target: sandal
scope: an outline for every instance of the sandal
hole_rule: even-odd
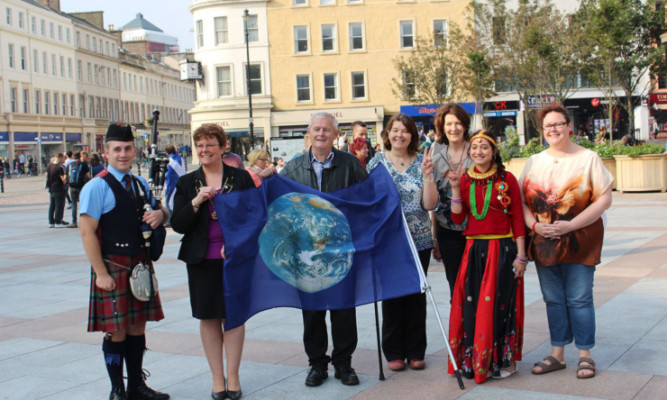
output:
[[[535,363],[532,370],[532,373],[538,375],[545,374],[566,368],[566,364],[562,363],[557,359],[550,355],[546,357],[541,361]],[[541,369],[538,373],[533,369],[536,367],[540,367]],[[543,363],[548,360],[549,364]]]
[[[596,374],[596,370],[595,368],[596,364],[593,359],[589,358],[581,357],[578,362],[577,375],[577,379],[586,379],[593,378]],[[591,371],[594,373],[587,375],[580,375],[578,371]]]

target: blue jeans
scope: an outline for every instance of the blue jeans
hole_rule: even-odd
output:
[[[552,346],[563,346],[574,341],[578,350],[588,350],[595,346],[595,312],[593,300],[593,286],[595,266],[562,263],[553,266],[545,267],[537,265],[537,271],[541,289],[546,308]]]

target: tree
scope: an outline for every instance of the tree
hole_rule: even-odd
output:
[[[630,0],[583,0],[574,18],[583,26],[585,34],[584,38],[595,49],[584,59],[587,66],[587,76],[611,98],[615,87],[620,87],[624,92],[625,100],[622,106],[628,114],[628,133],[634,132],[634,110],[640,101],[639,95],[646,93],[651,79],[666,68],[664,49],[661,44],[660,35],[666,30],[664,9],[656,9],[654,1]],[[609,118],[613,125],[613,109],[611,101],[608,106]]]
[[[580,60],[585,49],[579,43],[581,27],[553,6],[550,1],[530,0],[520,0],[517,8],[513,11],[507,8],[504,0],[491,0],[487,2],[473,1],[476,39],[487,52],[496,84],[496,90],[516,90],[521,101],[529,108],[539,108],[544,102],[553,101],[562,102],[577,89],[577,73],[581,66]],[[533,128],[538,131],[536,112],[528,110],[528,120]]]
[[[441,104],[457,100],[461,97],[460,63],[457,54],[440,38],[435,39],[435,35],[431,35],[427,40],[419,36],[412,51],[407,56],[395,58],[394,63],[400,79],[393,78],[393,93],[413,104]]]

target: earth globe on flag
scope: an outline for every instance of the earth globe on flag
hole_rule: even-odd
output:
[[[295,288],[307,293],[314,293],[331,287],[342,281],[350,271],[355,250],[349,223],[344,214],[328,201],[316,195],[299,193],[288,193],[273,201],[268,208],[268,218],[259,238],[260,255],[267,267],[278,277]]]

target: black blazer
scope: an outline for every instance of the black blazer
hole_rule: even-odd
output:
[[[181,240],[181,245],[178,258],[189,264],[199,264],[204,258],[208,244],[208,226],[209,220],[208,216],[209,208],[208,201],[200,205],[196,214],[190,202],[196,197],[198,188],[206,185],[205,175],[201,167],[200,168],[179,178],[176,184],[176,191],[174,197],[174,205],[171,220],[173,230],[184,235]],[[227,190],[223,187],[224,192],[247,189],[254,187],[254,182],[247,171],[239,169],[223,164],[223,178],[229,186]]]

